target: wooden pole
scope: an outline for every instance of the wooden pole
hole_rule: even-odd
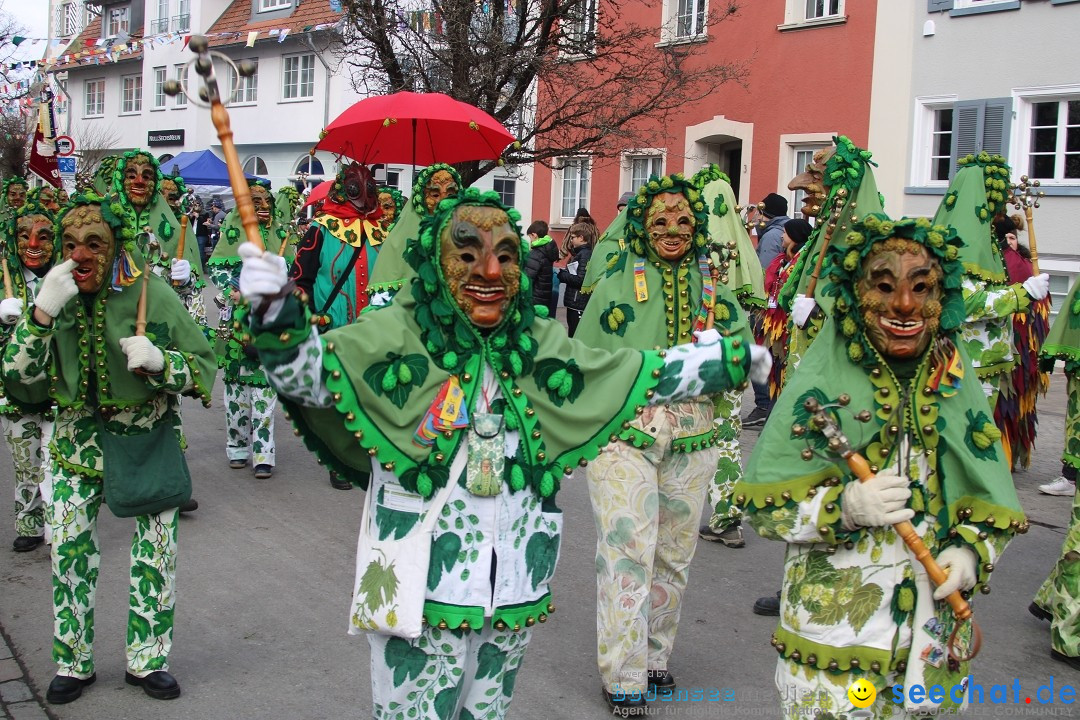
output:
[[[1036,236],[1033,223],[1033,209],[1031,205],[1025,204],[1025,212],[1028,236],[1028,246],[1030,251],[1032,267],[1034,275],[1039,275],[1040,273],[1038,262],[1038,256],[1036,240]]]
[[[4,289],[5,298],[13,298],[13,287],[10,275],[9,266],[5,255],[2,259],[2,265]]]
[[[144,336],[147,323],[147,301],[149,277],[151,272],[149,260],[144,267],[139,299],[137,306],[136,326],[135,333],[138,336]]]
[[[187,229],[189,220],[187,214],[182,214],[180,217],[180,235],[176,249],[175,256],[178,259],[183,259],[185,251]],[[176,281],[172,281],[174,285],[180,285]]]

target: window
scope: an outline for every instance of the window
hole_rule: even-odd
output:
[[[400,189],[400,171],[388,169],[386,175],[386,186]]]
[[[791,148],[794,154],[793,163],[793,177],[803,173],[812,162],[814,154],[826,146],[799,146]],[[804,203],[805,191],[800,189],[791,192],[789,203],[789,217],[797,217]]]
[[[167,73],[165,67],[157,67],[153,69],[154,77],[154,86],[153,109],[161,109],[165,108],[166,102],[166,96],[164,92],[164,85]]]
[[[243,166],[243,171],[249,175],[268,176],[267,167],[263,159],[258,156],[250,156],[245,162]]]
[[[137,113],[141,111],[142,95],[142,75],[129,75],[122,77],[121,113]]]
[[[841,14],[842,6],[841,0],[806,0],[805,17],[806,20],[816,19],[836,16]]]
[[[951,170],[951,154],[953,134],[952,128],[954,111],[951,107],[932,110],[933,122],[931,132],[929,152],[929,159],[930,165],[928,178],[930,182],[948,182]]]
[[[175,78],[186,88],[186,64],[178,64],[174,66]],[[182,92],[176,95],[174,99],[174,107],[180,108],[187,106],[187,96]]]
[[[228,66],[228,88],[234,88],[231,102],[234,104],[253,104],[257,102],[258,96],[258,60],[254,58],[249,60],[255,67],[255,72],[251,75],[247,77],[238,76],[232,66]]]
[[[123,7],[111,8],[108,10],[107,23],[107,33],[106,37],[115,37],[122,33],[130,33],[130,6]]]
[[[167,32],[169,27],[170,0],[157,0],[157,19],[151,22],[151,34],[159,34]]]
[[[508,207],[513,207],[515,202],[516,188],[516,180],[509,178],[503,178],[497,177],[493,179],[493,188],[494,192],[498,193],[501,202]]]
[[[190,30],[190,8],[191,0],[179,0],[178,15],[172,18],[172,30],[178,32],[185,32]]]
[[[1049,274],[1050,285],[1049,290],[1049,296],[1051,300],[1050,317],[1051,324],[1053,322],[1061,308],[1066,307],[1065,302],[1074,280],[1073,276],[1065,275],[1050,271]]]
[[[310,176],[317,175],[324,175],[323,163],[316,157],[308,155],[298,162],[295,172],[296,174],[305,173]]]
[[[85,100],[84,111],[84,117],[104,116],[104,103],[105,79],[86,80],[84,87],[84,96]]]
[[[982,9],[995,5],[1010,4],[1020,4],[1013,0],[952,0],[952,10],[963,10],[971,8]]]
[[[571,54],[591,50],[595,41],[596,19],[596,0],[580,0],[567,11],[565,32],[566,48],[567,53]]]
[[[665,21],[661,36],[666,42],[695,39],[704,35],[707,16],[707,0],[664,0],[664,15]]]
[[[288,8],[292,5],[292,0],[259,0],[258,7],[259,12],[264,12]]]
[[[1043,100],[1029,103],[1028,157],[1025,166],[1030,177],[1042,180],[1073,181],[1080,179],[1080,98],[1075,99]]]
[[[292,100],[310,98],[314,96],[314,70],[315,58],[313,54],[285,57],[283,67],[283,80],[282,99],[287,100]]]
[[[81,27],[79,23],[79,4],[73,0],[69,0],[56,6],[54,22],[54,26],[59,37],[65,38],[70,37],[76,34],[80,31]]]
[[[585,158],[570,158],[564,160],[562,164],[562,175],[560,201],[560,215],[568,222],[574,218],[578,208],[587,206],[589,191],[589,161]]]
[[[663,158],[660,156],[638,156],[630,158],[630,185],[628,189],[632,192],[636,192],[638,188],[647,183],[650,177],[655,176],[660,177],[662,174]]]

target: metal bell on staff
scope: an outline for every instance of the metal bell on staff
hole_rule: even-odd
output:
[[[1022,175],[1020,183],[1011,185],[1012,193],[1011,201],[1015,209],[1024,211],[1027,225],[1028,243],[1031,256],[1032,269],[1035,275],[1040,275],[1036,238],[1033,222],[1033,208],[1039,208],[1041,199],[1045,197],[1045,192],[1039,189],[1041,183],[1039,179],[1032,180],[1026,175]]]

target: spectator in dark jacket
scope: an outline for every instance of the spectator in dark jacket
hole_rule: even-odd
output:
[[[571,256],[570,262],[563,268],[558,271],[559,280],[567,286],[563,301],[565,309],[569,336],[573,337],[588,300],[589,296],[580,292],[593,248],[597,239],[597,226],[591,222],[580,222],[572,225],[568,230],[564,251]]]
[[[531,249],[525,264],[525,274],[531,281],[533,304],[548,307],[549,317],[554,318],[557,310],[552,292],[553,288],[554,264],[559,258],[559,251],[557,246],[549,235],[549,227],[545,221],[534,221],[527,229]]]
[[[783,228],[790,218],[786,216],[788,205],[787,199],[775,193],[769,193],[758,206],[765,221],[765,227],[758,230],[758,240],[757,253],[762,268],[767,268],[775,257],[783,252]]]

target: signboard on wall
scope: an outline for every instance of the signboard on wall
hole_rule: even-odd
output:
[[[185,129],[175,129],[173,130],[156,130],[148,132],[148,138],[147,142],[148,146],[156,146],[183,145],[185,140]]]

